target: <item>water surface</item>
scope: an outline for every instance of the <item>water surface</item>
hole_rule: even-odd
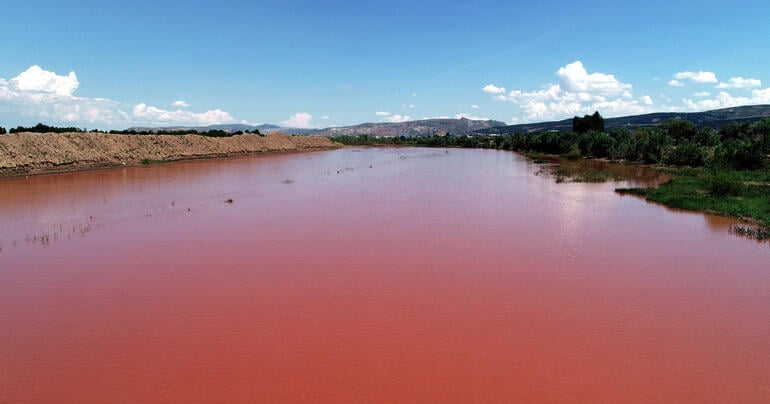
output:
[[[557,184],[517,154],[499,151],[394,148],[360,149],[204,161],[0,180],[0,401],[31,402],[377,401],[678,401],[759,402],[770,399],[770,247],[728,234],[728,219],[669,210],[633,197],[614,194],[612,188],[631,184]]]

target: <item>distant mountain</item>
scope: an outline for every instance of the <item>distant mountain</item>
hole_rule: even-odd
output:
[[[352,126],[329,128],[313,131],[312,135],[325,136],[362,135],[364,134],[374,136],[396,136],[402,134],[409,136],[418,136],[443,135],[449,132],[457,135],[474,133],[483,130],[505,125],[505,123],[491,120],[472,120],[465,118],[459,119],[431,119],[393,123],[366,123]]]
[[[434,134],[443,135],[449,132],[456,135],[477,134],[504,134],[552,131],[572,131],[572,118],[558,121],[511,125],[506,126],[503,122],[491,120],[473,120],[462,118],[460,119],[431,119],[394,123],[366,123],[352,126],[317,129],[288,128],[275,125],[265,124],[256,126],[240,124],[230,124],[190,127],[181,126],[159,127],[133,127],[128,129],[137,131],[178,130],[195,130],[199,131],[220,130],[232,132],[258,129],[263,134],[278,131],[288,134],[300,135],[337,136],[349,135],[394,136],[401,134],[409,136],[429,136]],[[605,118],[605,128],[643,126],[654,126],[673,118],[679,118],[691,121],[701,128],[707,126],[718,128],[734,122],[754,122],[766,117],[770,117],[770,105],[755,105],[729,108],[700,112],[666,112],[611,118]]]
[[[289,128],[266,124],[256,126],[240,124],[228,124],[204,126],[179,126],[157,127],[133,127],[127,129],[139,132],[146,131],[150,132],[159,130],[170,131],[195,130],[201,132],[211,130],[221,130],[232,132],[258,129],[262,134],[278,131],[288,134],[301,135],[333,136],[366,134],[376,136],[394,136],[404,133],[411,136],[420,136],[436,134],[445,134],[449,132],[456,134],[470,134],[481,130],[506,125],[502,122],[489,120],[473,120],[463,118],[459,119],[432,119],[395,123],[368,123],[344,127],[316,129]]]
[[[648,126],[655,126],[670,119],[678,118],[690,121],[699,127],[707,127],[718,128],[734,122],[754,122],[770,116],[770,105],[753,105],[720,109],[708,111],[687,113],[679,112],[672,112],[654,113],[612,118],[605,118],[605,130],[617,127]],[[557,121],[494,127],[475,131],[480,134],[501,134],[524,133],[551,131],[572,131],[572,117],[561,121]]]

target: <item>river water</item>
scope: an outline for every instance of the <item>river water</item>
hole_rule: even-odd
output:
[[[349,148],[334,151],[210,160],[0,180],[0,402],[175,402],[288,401],[292,402],[621,401],[770,402],[770,246],[728,234],[730,220],[672,210],[612,191],[630,183],[558,184],[520,156],[504,151],[474,150]]]

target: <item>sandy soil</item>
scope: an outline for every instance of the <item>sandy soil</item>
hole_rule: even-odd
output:
[[[0,176],[11,176],[80,170],[127,165],[137,165],[148,161],[155,162],[273,152],[289,152],[336,148],[342,146],[326,138],[320,137],[291,136],[274,132],[264,137],[251,134],[246,134],[223,138],[204,137],[199,135],[118,135],[99,133],[17,133],[0,135]]]

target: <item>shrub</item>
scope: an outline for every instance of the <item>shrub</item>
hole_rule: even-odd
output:
[[[734,171],[714,169],[707,174],[707,190],[711,195],[719,197],[734,196],[741,196],[745,189],[745,185]]]
[[[697,167],[705,165],[706,161],[706,151],[703,147],[688,141],[686,141],[671,149],[664,157],[664,163],[669,165]]]

